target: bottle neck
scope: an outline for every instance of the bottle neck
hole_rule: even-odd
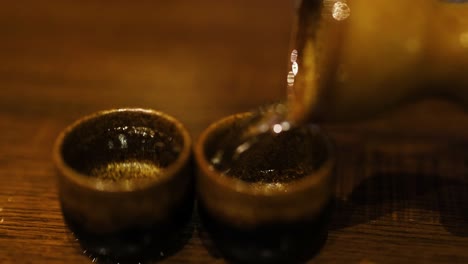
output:
[[[289,92],[288,97],[290,100],[290,119],[298,123],[310,120],[318,121],[321,119],[330,99],[330,89],[329,85],[334,82],[335,75],[338,69],[341,46],[343,43],[343,31],[346,26],[349,13],[347,6],[336,5],[337,1],[321,1],[303,0],[298,7],[293,30],[292,47],[298,51],[298,57],[297,62],[299,70],[295,78],[293,90]]]

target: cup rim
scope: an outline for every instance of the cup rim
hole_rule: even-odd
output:
[[[52,152],[52,158],[55,165],[63,177],[77,185],[90,189],[102,192],[130,192],[147,188],[155,183],[162,183],[166,182],[180,171],[188,161],[191,153],[191,146],[192,142],[189,132],[182,123],[175,118],[161,111],[151,109],[133,108],[121,108],[99,111],[85,116],[78,119],[61,131],[54,144]],[[181,133],[182,139],[182,149],[176,160],[164,169],[164,173],[157,178],[143,179],[139,179],[137,183],[131,180],[126,180],[125,182],[109,181],[87,175],[78,171],[65,162],[63,158],[62,151],[64,140],[70,133],[80,125],[94,119],[115,113],[123,113],[125,112],[142,113],[151,115],[151,116],[164,119],[175,125],[176,129]]]
[[[240,179],[228,176],[219,171],[215,170],[210,164],[204,154],[204,145],[208,137],[215,131],[220,128],[223,128],[236,120],[245,118],[253,114],[250,112],[243,112],[245,113],[234,114],[223,118],[213,123],[202,132],[195,145],[195,158],[204,174],[217,184],[236,192],[250,195],[270,197],[274,196],[291,195],[292,193],[301,192],[311,188],[322,183],[324,178],[329,176],[333,169],[335,162],[335,158],[331,140],[321,129],[319,133],[325,143],[328,157],[318,169],[311,173],[297,180],[288,183],[287,193],[286,191],[279,189],[273,189],[259,188]]]

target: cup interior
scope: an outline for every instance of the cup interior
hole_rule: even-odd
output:
[[[234,159],[223,157],[225,147],[233,142],[244,143],[248,141],[240,141],[239,138],[243,133],[249,118],[248,114],[224,120],[212,127],[209,131],[202,146],[204,157],[216,171],[255,187],[261,186],[270,187],[276,185],[292,184],[301,179],[308,177],[313,177],[314,172],[321,168],[330,157],[330,148],[328,140],[316,125],[308,125],[290,129],[277,134],[273,133],[268,133],[257,136],[257,138],[250,141],[250,148]]]
[[[98,114],[80,121],[70,128],[64,137],[59,151],[64,163],[74,170],[85,176],[110,181],[156,178],[161,175],[163,171],[177,160],[184,147],[184,136],[174,120],[158,112],[139,110],[129,110],[125,111],[114,111]]]

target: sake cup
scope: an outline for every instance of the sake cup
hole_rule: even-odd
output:
[[[265,140],[260,138],[249,142],[250,149],[232,165],[237,167],[222,167],[222,159],[231,159],[231,156],[223,157],[227,153],[222,149],[235,142],[236,135],[242,135],[245,128],[245,122],[252,116],[250,112],[227,117],[209,126],[200,136],[195,147],[195,156],[198,167],[197,182],[198,206],[206,231],[222,254],[235,261],[257,263],[292,263],[296,260],[302,261],[322,246],[327,234],[326,227],[330,213],[334,186],[334,156],[331,142],[324,132],[316,125],[307,125],[295,128],[286,127],[288,131],[274,135]]]
[[[194,197],[191,152],[191,141],[188,131],[178,120],[164,113],[152,110],[127,108],[103,111],[81,118],[67,128],[58,136],[53,149],[53,160],[58,173],[59,198],[66,222],[81,242],[92,252],[103,255],[129,256],[141,254],[153,244],[163,244],[191,218]]]

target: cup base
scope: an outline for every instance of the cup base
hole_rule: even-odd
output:
[[[243,229],[220,221],[211,215],[205,208],[200,201],[197,206],[202,225],[212,243],[223,257],[236,263],[301,263],[311,258],[316,255],[326,242],[328,234],[327,226],[330,220],[333,203],[330,201],[320,214],[314,219],[289,222],[274,223],[253,229]]]
[[[93,259],[112,263],[117,261],[121,262],[132,261],[157,260],[172,255],[183,247],[192,235],[193,227],[190,223],[192,218],[193,204],[193,198],[184,202],[173,215],[170,220],[163,223],[158,223],[153,226],[146,228],[130,228],[116,232],[105,234],[98,234],[87,231],[79,224],[72,219],[66,209],[62,205],[62,211],[65,223],[74,235],[85,255]]]

